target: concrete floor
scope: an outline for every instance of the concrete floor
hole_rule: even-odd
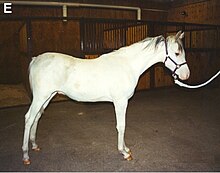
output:
[[[220,88],[218,84],[210,87],[196,90],[191,90],[181,89],[177,87],[168,89],[161,89],[137,92],[129,103],[127,115],[126,142],[132,151],[134,160],[130,161],[125,161],[117,150],[117,133],[115,127],[115,117],[112,103],[81,103],[70,101],[59,102],[50,104],[40,121],[38,135],[38,143],[43,150],[37,153],[30,150],[30,155],[32,163],[28,166],[23,166],[21,148],[23,135],[24,119],[24,115],[28,108],[27,106],[0,109],[0,171],[220,171]]]

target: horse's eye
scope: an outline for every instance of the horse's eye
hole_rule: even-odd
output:
[[[179,56],[179,53],[175,53],[176,56]]]

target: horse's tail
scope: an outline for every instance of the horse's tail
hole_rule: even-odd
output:
[[[32,59],[29,65],[29,74],[30,72],[31,67],[36,59],[36,57],[32,57]]]
[[[31,91],[33,91],[32,88],[32,79],[31,68],[36,60],[36,57],[32,57],[32,59],[29,65],[28,71],[29,73],[29,80]]]

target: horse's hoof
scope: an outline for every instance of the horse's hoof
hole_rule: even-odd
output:
[[[130,149],[129,148],[129,151],[127,152],[130,156],[132,153]]]
[[[42,149],[39,147],[35,147],[37,148],[32,148],[33,151],[38,152]]]
[[[128,161],[134,160],[133,159],[131,155],[130,155],[126,158],[124,159]]]
[[[23,160],[23,164],[26,165],[30,165],[31,163],[32,162],[28,159],[24,159],[26,160]]]

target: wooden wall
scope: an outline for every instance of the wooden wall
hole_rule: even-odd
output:
[[[189,23],[217,24],[220,24],[220,11],[219,13],[220,5],[220,1],[218,0],[211,0],[195,1],[190,0],[192,1],[182,1],[182,3],[174,4],[172,8],[169,10],[168,15],[168,21],[188,22]],[[186,13],[186,15],[181,15],[181,14],[184,10]]]
[[[11,83],[15,84],[21,82],[21,71],[19,57],[19,50],[18,33],[20,26],[21,28],[22,22],[6,22],[0,21],[0,83]]]
[[[46,20],[48,21],[33,21],[32,24],[32,50],[33,56],[36,56],[42,53],[47,52],[57,52],[64,53],[77,56],[80,56],[80,31],[79,22],[77,21],[70,21],[66,22],[60,21],[50,21]]]
[[[190,77],[187,82],[191,84],[196,84],[201,83],[207,80],[212,76],[219,71],[220,67],[220,60],[219,53],[215,52],[205,51],[207,52],[189,52],[186,54],[187,60],[190,70],[191,74]]]

